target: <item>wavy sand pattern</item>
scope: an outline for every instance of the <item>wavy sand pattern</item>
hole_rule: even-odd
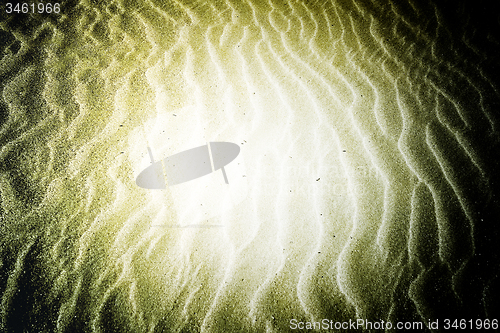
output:
[[[375,321],[427,321],[446,318],[500,318],[494,307],[499,293],[499,135],[498,131],[499,81],[493,74],[499,69],[500,23],[493,9],[461,2],[401,1],[284,1],[268,0],[176,1],[81,1],[63,2],[60,15],[6,14],[3,6],[1,19],[0,102],[0,241],[1,332],[214,332],[289,331],[292,317],[300,321],[367,319]],[[158,159],[209,141],[228,141],[241,145],[240,157],[227,168],[230,185],[225,185],[220,172],[162,191],[145,190],[135,185],[135,177],[150,162],[146,148],[151,146]]]

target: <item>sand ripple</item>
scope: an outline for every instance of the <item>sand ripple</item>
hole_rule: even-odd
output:
[[[0,21],[0,125],[0,241],[1,331],[55,332],[289,331],[291,318],[303,321],[366,319],[374,321],[428,321],[440,318],[499,318],[494,306],[499,287],[498,230],[498,103],[499,23],[493,10],[459,1],[453,10],[436,2],[376,1],[285,2],[273,1],[157,1],[63,2],[60,15],[2,14]],[[158,192],[136,187],[135,178],[149,163],[148,146],[159,159],[210,141],[232,141],[242,148],[239,158],[226,167],[230,184],[226,185],[220,172]]]

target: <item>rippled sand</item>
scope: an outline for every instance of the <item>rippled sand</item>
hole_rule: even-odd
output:
[[[396,1],[167,1],[63,2],[60,14],[5,14],[0,15],[0,125],[0,293],[0,330],[7,332],[281,332],[290,330],[290,320],[306,321],[364,319],[375,321],[428,321],[448,319],[500,318],[496,305],[499,292],[499,104],[500,22],[494,9],[462,2]],[[157,160],[211,141],[227,141],[239,144],[241,153],[227,168],[229,186],[220,172],[160,191],[138,188],[134,179],[149,163],[148,146]]]

